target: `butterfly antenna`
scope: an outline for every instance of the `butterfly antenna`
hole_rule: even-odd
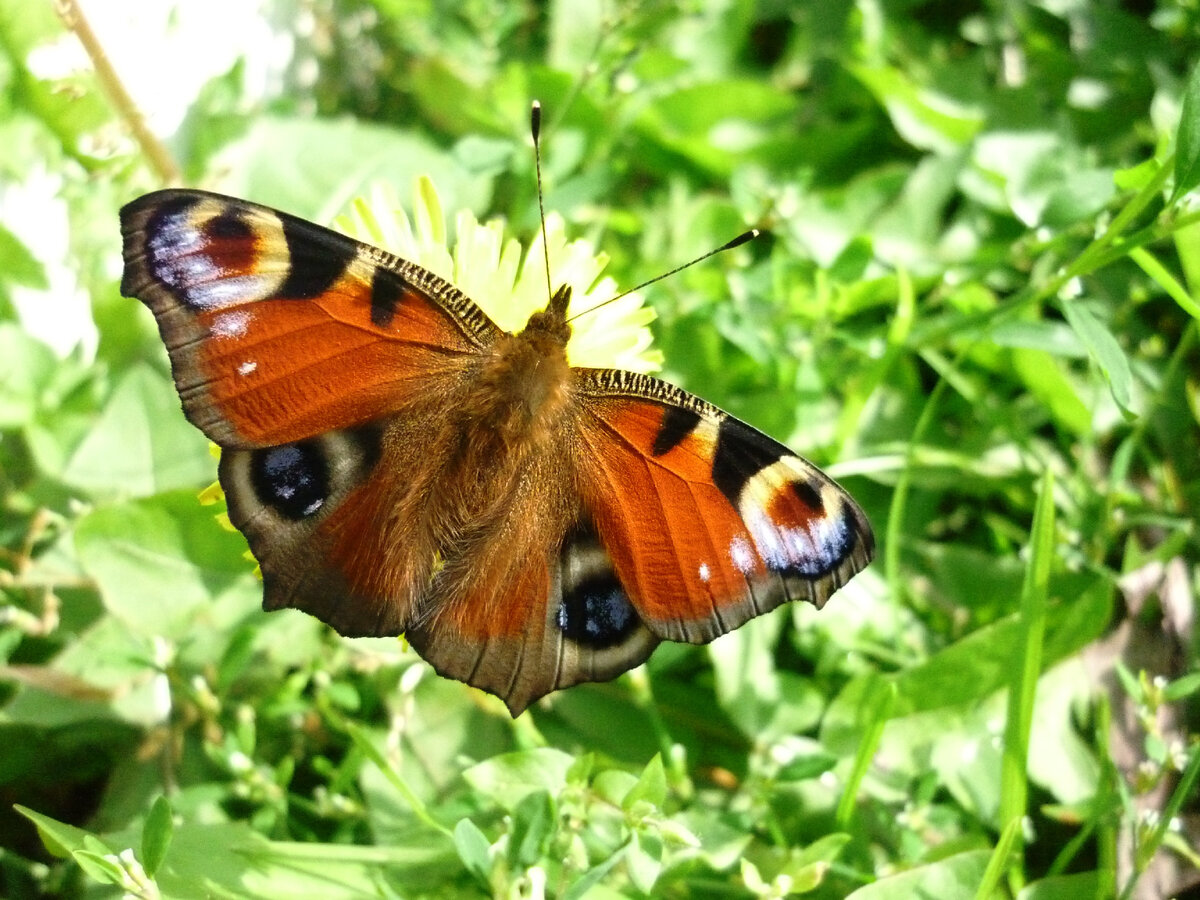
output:
[[[543,193],[540,153],[541,103],[534,99],[531,108],[531,131],[534,148],[538,204],[540,225],[543,241],[543,251],[548,298],[553,295],[553,286],[551,282]]]
[[[566,319],[570,322],[584,315],[588,314],[617,301],[628,295],[659,281],[663,280],[681,271],[720,253],[736,248],[758,237],[762,233],[757,229],[750,229],[722,245],[668,271],[642,282],[635,286],[607,300]]]

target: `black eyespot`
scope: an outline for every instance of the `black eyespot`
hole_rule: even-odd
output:
[[[817,514],[824,513],[824,502],[819,491],[814,485],[807,481],[797,479],[791,482],[791,487],[795,495],[808,509]]]
[[[255,491],[260,500],[287,518],[300,520],[315,514],[322,506],[329,493],[329,475],[327,463],[318,446],[311,441],[268,448],[254,452],[250,465],[250,478]]]
[[[217,240],[242,241],[251,241],[254,237],[253,229],[240,216],[236,209],[214,217],[204,224],[203,230],[205,237]]]
[[[558,625],[568,639],[598,649],[620,644],[636,626],[638,619],[620,584],[610,569],[586,577],[564,594],[558,615]]]

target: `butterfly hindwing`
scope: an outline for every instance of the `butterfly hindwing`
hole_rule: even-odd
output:
[[[587,446],[581,457],[583,495],[620,580],[644,624],[659,638],[697,643],[708,641],[789,600],[806,600],[819,606],[871,560],[874,544],[867,518],[846,492],[814,466],[755,429],[679,388],[648,376],[608,370],[578,370],[585,414],[581,431]]]
[[[500,574],[494,572],[470,585],[459,601],[443,604],[407,634],[414,647],[440,674],[460,680],[501,697],[514,717],[546,693],[583,682],[608,680],[645,661],[659,642],[641,621],[617,579],[610,560],[590,524],[582,520],[556,541],[542,541],[517,555],[523,562]]]
[[[376,424],[327,433],[292,444],[254,449],[228,449],[222,452],[219,475],[226,494],[231,522],[245,535],[263,574],[264,608],[270,610],[291,607],[305,610],[349,637],[397,634],[403,631],[420,594],[420,588],[401,589],[398,578],[388,578],[397,586],[392,590],[381,589],[377,579],[398,569],[421,568],[420,556],[398,558],[386,551],[391,532],[380,512],[381,495],[372,486],[392,460],[384,458],[384,428]],[[428,565],[413,579],[422,585],[428,576]],[[411,526],[411,521],[400,521],[400,527]],[[411,540],[400,547],[413,547]],[[357,565],[360,556],[366,564]]]
[[[500,333],[475,304],[446,282],[418,266],[304,220],[252,203],[201,191],[165,190],[143,196],[121,210],[125,260],[122,294],[139,297],[153,311],[170,354],[175,380],[188,418],[220,446],[245,448],[287,444],[397,413],[418,393],[439,390],[438,381],[458,378],[473,352]]]

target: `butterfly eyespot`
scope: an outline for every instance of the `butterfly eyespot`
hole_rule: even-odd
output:
[[[313,515],[320,510],[329,494],[329,473],[327,464],[321,451],[313,442],[304,442],[255,451],[251,459],[250,472],[251,481],[260,501],[289,519],[302,519]]]
[[[142,277],[164,288],[185,308],[194,313],[220,309],[270,295],[279,286],[281,274],[262,264],[262,253],[281,233],[281,223],[274,214],[268,213],[253,220],[246,218],[246,210],[231,209],[199,194],[182,194],[166,200],[153,211],[147,222]]]
[[[819,491],[808,481],[798,480],[793,480],[790,487],[797,498],[815,514],[820,515],[824,509],[824,502]]]
[[[639,621],[622,587],[611,571],[590,575],[564,593],[557,620],[558,627],[568,639],[593,648],[601,648],[620,644],[635,628]]]
[[[746,512],[745,519],[752,535],[755,546],[768,571],[784,576],[811,579],[820,577],[835,569],[851,550],[855,538],[853,529],[844,515],[828,517],[815,516],[805,523],[790,523],[774,521],[757,512]]]
[[[612,566],[610,558],[599,542],[592,523],[581,523],[566,540],[562,551],[563,567],[561,600],[556,619],[557,626],[567,639],[596,650],[619,645],[640,625],[640,620]]]
[[[236,210],[231,210],[213,217],[206,222],[202,229],[205,236],[214,240],[244,241],[249,242],[254,239],[254,233],[252,228],[239,214]]]

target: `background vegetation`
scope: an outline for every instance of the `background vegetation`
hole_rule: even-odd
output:
[[[0,742],[0,893],[6,896],[569,897],[1166,897],[1197,880],[1197,562],[1200,243],[1189,191],[1200,179],[1200,85],[1187,86],[1200,43],[1200,9],[1190,0],[1100,0],[552,3],[419,0],[281,0],[268,4],[87,4],[97,27],[91,59],[49,3],[0,0]],[[527,107],[536,96],[547,108],[547,204],[611,255],[610,274],[632,285],[756,225],[770,236],[651,289],[668,376],[828,465],[862,502],[880,534],[880,560],[820,612],[799,605],[758,620],[707,648],[664,646],[633,676],[552,696],[514,722],[492,698],[437,677],[396,640],[345,641],[303,614],[264,614],[241,536],[223,531],[196,495],[215,475],[204,439],[184,420],[147,310],[119,296],[118,207],[173,176],[326,221],[379,180],[406,196],[415,174],[433,174],[446,208],[501,216],[526,240],[537,223]],[[118,72],[96,77],[96,49],[105,50]],[[166,146],[136,131],[139,108]]]

